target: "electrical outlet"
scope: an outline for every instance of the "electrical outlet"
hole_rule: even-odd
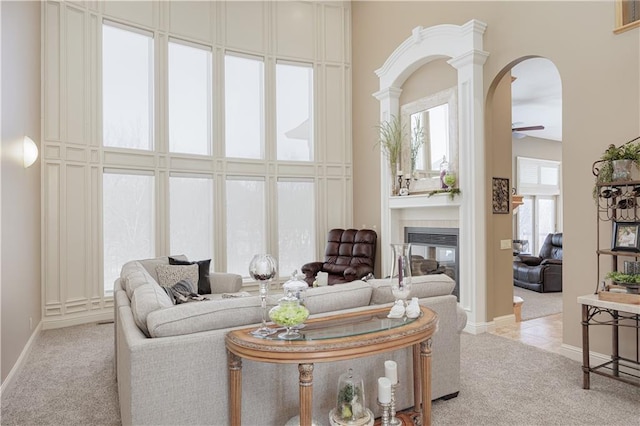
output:
[[[29,319],[29,326],[31,332],[33,329],[33,321],[31,317]]]
[[[501,240],[500,243],[500,249],[503,250],[508,250],[512,248],[512,240],[506,239],[508,240]]]

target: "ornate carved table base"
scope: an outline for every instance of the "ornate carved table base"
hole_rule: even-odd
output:
[[[396,328],[378,330],[347,337],[339,337],[323,340],[279,341],[275,339],[262,339],[250,335],[251,329],[236,330],[228,333],[226,339],[228,359],[230,404],[229,409],[230,425],[241,426],[242,358],[265,362],[286,363],[298,363],[299,385],[300,426],[312,426],[313,380],[314,361],[325,362],[362,357],[404,348],[409,346],[413,346],[414,410],[421,413],[421,425],[431,425],[431,337],[436,328],[437,316],[432,310],[422,307],[422,315],[412,323]],[[345,319],[382,314],[385,318],[389,308],[383,308],[311,320],[309,324],[323,325],[323,321],[328,322],[336,318]],[[295,352],[290,349],[293,345],[297,346]]]

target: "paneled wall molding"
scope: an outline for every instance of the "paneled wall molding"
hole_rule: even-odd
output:
[[[225,182],[226,177],[264,177],[269,184],[266,190],[275,192],[277,178],[303,178],[315,182],[316,228],[318,257],[324,252],[325,230],[337,226],[351,226],[352,216],[351,77],[351,2],[298,1],[286,2],[235,2],[205,1],[193,2],[152,0],[148,1],[46,1],[42,3],[42,237],[43,329],[53,328],[112,318],[113,297],[104,294],[102,192],[104,169],[143,171],[155,175],[155,243],[157,256],[169,253],[169,179],[172,174],[202,174],[214,177],[215,241],[212,269],[223,271],[226,265]],[[224,157],[224,57],[226,50],[265,59],[265,96],[270,103],[275,97],[274,66],[279,61],[310,64],[314,70],[314,163],[243,160]],[[102,24],[104,20],[152,34],[154,39],[154,149],[150,151],[102,147]],[[212,156],[170,153],[168,149],[168,41],[173,39],[211,49],[213,61]],[[267,105],[266,150],[275,159],[276,136],[274,102]],[[277,236],[277,218],[271,218],[267,234]]]

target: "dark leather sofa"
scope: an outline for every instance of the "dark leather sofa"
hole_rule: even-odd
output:
[[[562,292],[562,233],[556,233],[554,234],[548,234],[540,250],[539,256],[518,255],[513,262],[513,267],[514,285],[520,287],[542,293],[549,292]]]
[[[350,282],[374,273],[376,251],[377,235],[375,231],[367,229],[360,230],[352,229],[331,229],[328,234],[324,261],[311,262],[302,266],[301,270],[305,275],[305,280],[310,287],[313,283],[317,273],[321,271],[328,273],[328,285]]]

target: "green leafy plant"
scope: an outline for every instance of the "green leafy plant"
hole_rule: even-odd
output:
[[[376,126],[379,131],[378,141],[375,145],[379,145],[383,153],[389,162],[392,175],[396,172],[396,168],[401,157],[403,138],[404,140],[405,131],[404,127],[397,116],[392,116],[390,121],[383,121],[377,126]]]
[[[445,189],[439,189],[430,191],[426,194],[430,197],[437,194],[449,194],[450,199],[452,200],[456,197],[454,196],[461,194],[461,190],[458,188],[449,188]]]
[[[640,275],[636,274],[626,274],[622,272],[618,271],[610,271],[605,277],[610,279],[616,283],[624,283],[629,284],[640,283]]]
[[[598,184],[607,183],[612,182],[614,169],[613,165],[613,161],[618,160],[631,160],[640,169],[640,142],[634,142],[640,139],[639,136],[619,146],[610,144],[601,156],[599,160],[594,163],[592,168],[593,173],[596,177],[596,181],[593,190],[593,195],[597,200],[598,192]]]

